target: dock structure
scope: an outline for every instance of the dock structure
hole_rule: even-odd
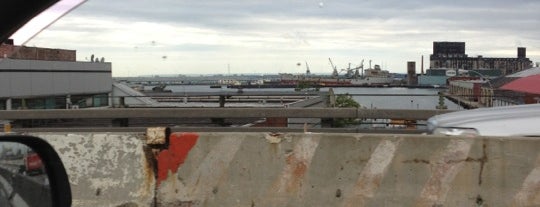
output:
[[[327,92],[322,92],[306,91],[302,92],[290,91],[242,91],[201,92],[155,92],[145,91],[144,95],[164,105],[168,103],[218,103],[217,107],[225,107],[226,103],[250,103],[250,107],[287,107],[291,104],[309,99],[322,98],[327,97]]]
[[[464,97],[447,93],[443,93],[445,98],[457,104],[466,109],[473,109],[480,108],[484,107],[484,105],[478,102],[469,100],[468,98],[464,98]]]

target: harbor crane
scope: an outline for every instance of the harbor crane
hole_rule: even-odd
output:
[[[334,65],[330,57],[329,60],[329,61],[333,69],[332,77],[334,78],[338,78],[340,72],[346,71],[345,76],[345,77],[349,78],[353,78],[357,79],[360,75],[360,69],[363,77],[363,75],[364,60],[363,58],[360,64],[360,65],[354,68],[351,67],[351,63],[350,62],[348,68],[346,68],[339,70],[338,71],[337,66]]]
[[[352,78],[354,76],[354,72],[352,71],[357,70],[358,70],[358,67],[354,68],[351,68],[351,64],[350,62],[347,69],[343,69],[340,71],[346,71],[345,77],[346,76],[348,78]]]
[[[329,62],[330,62],[332,69],[333,67],[332,77],[334,78],[338,78],[338,74],[339,76],[337,68],[333,63],[331,59],[332,58],[329,58]]]
[[[351,63],[349,63],[349,67],[346,69],[341,70],[344,71],[346,70],[346,77],[349,78],[353,78],[358,79],[360,75],[360,71],[358,70],[362,70],[362,77],[363,75],[363,64],[364,60],[363,59],[359,66],[355,67],[356,68],[351,68]]]
[[[355,68],[355,72],[354,77],[356,80],[360,75],[359,71],[360,69],[362,74],[361,74],[363,77],[363,70],[364,64],[363,66],[364,60],[363,58],[359,66]]]

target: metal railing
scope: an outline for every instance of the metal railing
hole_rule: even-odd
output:
[[[275,117],[284,118],[349,118],[372,119],[395,119],[418,120],[425,120],[435,115],[453,112],[452,110],[419,110],[397,109],[368,109],[346,108],[114,108],[112,109],[89,109],[59,110],[20,110],[0,111],[0,120],[16,120],[39,119],[93,119],[97,118],[110,119],[133,118],[271,118]]]
[[[189,123],[187,127],[177,122],[179,120],[206,119],[210,120],[217,119],[238,119],[247,121],[254,118],[319,118],[329,120],[343,118],[370,120],[376,119],[381,120],[397,119],[402,120],[425,120],[435,115],[451,112],[451,110],[414,110],[380,109],[334,108],[114,108],[112,109],[86,109],[64,110],[22,110],[0,111],[0,120],[7,120],[22,123],[19,127],[13,127],[12,131],[21,133],[32,132],[144,132],[147,127],[140,126],[141,121],[148,125],[169,126],[173,132],[184,132],[188,131],[205,132],[299,132],[332,133],[374,133],[397,134],[419,134],[426,131],[419,129],[391,128],[369,128],[357,126],[351,126],[340,128],[333,128],[327,125],[320,127],[307,126],[303,127],[282,127],[270,126],[250,127],[246,125],[239,125],[217,126],[212,122],[194,126]],[[60,121],[59,125],[53,123],[57,120],[86,120],[74,125]],[[52,125],[48,125],[49,120],[54,120]],[[38,120],[37,124],[33,123]],[[108,122],[110,124],[102,124]]]

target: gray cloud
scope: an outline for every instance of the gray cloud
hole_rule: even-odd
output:
[[[165,53],[169,54],[166,61],[173,62],[176,56],[196,58],[195,54],[211,54],[209,58],[222,59],[232,59],[253,58],[255,53],[268,58],[270,53],[285,56],[278,58],[290,60],[295,63],[307,59],[323,58],[320,64],[310,64],[314,71],[321,67],[326,71],[326,60],[328,56],[338,56],[345,61],[358,61],[362,57],[388,59],[389,65],[396,72],[404,72],[405,61],[430,53],[432,41],[466,41],[471,53],[491,54],[506,49],[512,57],[516,46],[524,46],[532,49],[528,52],[532,58],[540,59],[540,27],[540,19],[538,13],[540,9],[540,0],[476,0],[433,1],[429,0],[362,0],[279,0],[271,1],[249,0],[231,1],[211,0],[207,1],[193,0],[159,0],[155,1],[139,0],[120,1],[90,0],[50,28],[40,37],[36,38],[35,42],[41,44],[55,42],[55,47],[73,48],[84,53],[98,49],[114,59],[128,59],[117,51],[133,52],[134,47],[144,48],[149,41],[157,41],[160,46],[149,50],[159,51],[159,58]],[[125,43],[118,36],[134,37],[142,34],[133,34],[132,28],[118,28],[119,24],[129,24],[138,22],[147,23],[145,37],[138,38],[135,43]],[[181,30],[166,37],[179,37],[174,39],[156,39],[163,36],[155,25],[162,25],[180,29],[195,28],[200,30],[193,33],[201,36],[190,41],[184,38],[193,38]],[[62,43],[48,38],[57,38],[65,34],[65,40],[89,39],[95,46],[78,42]],[[121,72],[121,67],[130,63],[117,62],[115,70]],[[94,36],[109,38],[108,42],[103,42]],[[276,59],[254,58],[263,61],[276,61]],[[122,29],[130,30],[131,33],[122,33]],[[200,57],[201,62],[209,57]],[[117,48],[106,50],[107,46]],[[212,72],[210,67],[206,72]]]
[[[422,0],[412,1],[390,0],[378,1],[374,0],[360,1],[353,0],[335,1],[323,1],[305,0],[295,1],[287,0],[265,1],[188,1],[166,0],[151,1],[143,0],[117,1],[91,0],[74,12],[80,15],[91,16],[101,16],[113,18],[127,18],[136,21],[151,21],[175,23],[179,22],[211,27],[248,27],[251,19],[267,17],[276,18],[303,18],[383,20],[397,19],[402,20],[439,20],[445,22],[463,22],[465,26],[476,23],[477,26],[487,25],[501,21],[507,22],[524,20],[525,19],[539,21],[537,9],[540,9],[540,2],[533,0],[520,0],[516,1],[496,0],[471,1],[467,0],[447,1],[432,1]],[[319,7],[319,2],[324,2],[324,7]]]
[[[315,1],[311,0],[295,1],[288,0],[266,1],[188,1],[166,0],[156,1],[132,0],[127,3],[123,1],[111,1],[91,0],[74,12],[78,15],[130,19],[134,21],[149,21],[187,24],[213,28],[217,27],[227,29],[241,29],[258,28],[256,20],[260,18],[278,18],[287,19],[310,18],[333,19],[366,20],[376,20],[387,21],[391,20],[414,21],[419,25],[423,21],[438,20],[441,25],[451,27],[472,28],[493,27],[502,23],[507,27],[527,29],[531,28],[518,22],[525,20],[531,22],[531,26],[539,21],[537,10],[540,8],[540,2],[523,0],[517,1],[496,0],[492,1],[471,1],[467,0],[449,1],[439,1],[435,2],[423,0],[419,1],[400,1],[394,0],[378,1],[374,0],[360,1],[351,0],[337,1]],[[319,7],[320,2],[324,3],[323,8]]]

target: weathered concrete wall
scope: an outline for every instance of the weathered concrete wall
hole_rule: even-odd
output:
[[[385,136],[338,134],[289,134],[272,136],[267,134],[246,134],[205,133],[199,135],[193,148],[174,146],[189,151],[183,163],[173,163],[173,167],[178,166],[159,184],[158,197],[159,206],[362,206],[522,206],[540,205],[540,159],[539,154],[540,140],[511,138],[446,138],[426,136]]]
[[[313,134],[227,133],[176,133],[171,135],[168,146],[154,146],[155,157],[145,155],[144,136],[135,134],[59,134],[37,133],[33,135],[45,138],[57,149],[67,169],[73,189],[74,206],[148,206],[154,204],[154,190],[157,185],[156,206],[481,206],[540,206],[540,139],[530,138],[473,138],[437,137],[422,135]],[[154,157],[156,161],[157,174],[151,169]]]
[[[140,134],[114,133],[95,134],[83,133],[74,134],[48,133],[36,133],[31,135],[43,138],[53,145],[59,154],[64,164],[71,184],[73,200],[73,206],[86,206],[90,207],[105,206],[149,206],[153,203],[155,184],[155,179],[153,168],[147,160],[143,149],[144,135]]]

